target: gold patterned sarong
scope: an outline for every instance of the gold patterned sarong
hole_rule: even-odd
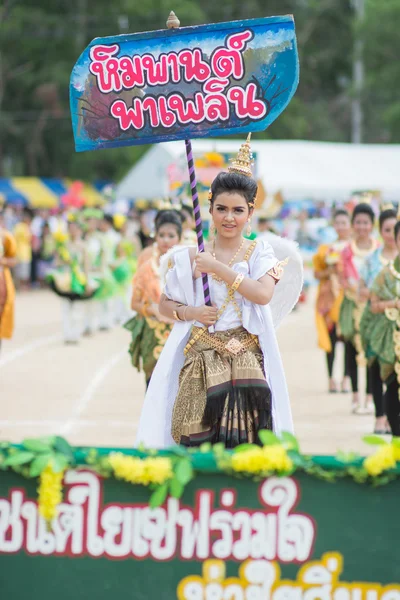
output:
[[[197,446],[205,442],[217,443],[221,442],[230,448],[242,443],[259,443],[257,432],[261,429],[272,429],[271,392],[265,377],[263,356],[258,343],[258,338],[249,334],[243,327],[211,334],[206,331],[199,338],[200,328],[193,327],[191,337],[186,348],[186,359],[180,374],[179,390],[174,407],[172,421],[172,436],[176,443],[187,446]]]

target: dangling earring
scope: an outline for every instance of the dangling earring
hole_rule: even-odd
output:
[[[209,238],[214,240],[216,231],[215,225],[213,220],[211,220],[209,228]]]
[[[252,232],[251,220],[249,217],[248,221],[248,225],[246,231],[246,235],[249,237],[250,236]]]

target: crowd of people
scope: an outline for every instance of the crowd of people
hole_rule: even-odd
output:
[[[330,393],[347,392],[347,379],[351,384],[352,400],[351,409],[354,414],[375,413],[374,433],[400,435],[400,403],[399,398],[400,358],[400,302],[399,298],[400,286],[400,223],[393,205],[382,205],[378,220],[379,239],[374,227],[377,216],[369,203],[361,201],[354,208],[351,214],[343,209],[336,210],[332,218],[338,239],[333,242],[321,245],[314,256],[314,274],[319,283],[316,307],[316,320],[319,346],[326,354]],[[336,345],[341,340],[345,345],[343,379],[339,387],[333,376],[333,369]],[[359,390],[359,370],[365,370],[366,390]]]

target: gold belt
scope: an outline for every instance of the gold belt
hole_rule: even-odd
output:
[[[234,337],[233,337],[227,342],[220,340],[217,336],[210,334],[207,328],[198,328],[194,327],[193,330],[198,329],[198,330],[184,348],[184,354],[186,355],[191,349],[197,341],[201,340],[208,343],[214,349],[221,354],[223,354],[227,352],[233,356],[236,356],[244,352],[256,343],[259,347],[259,342],[258,337],[249,333],[245,340],[241,341]]]

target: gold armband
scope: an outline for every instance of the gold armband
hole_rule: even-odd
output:
[[[278,261],[276,265],[266,273],[271,276],[274,280],[277,284],[282,277],[284,270],[284,265],[285,267],[289,260],[289,258],[286,258],[286,259],[282,261]]]
[[[244,275],[244,274],[239,273],[241,274],[238,274],[233,283],[231,287],[232,292],[236,292],[243,281],[245,276]]]

